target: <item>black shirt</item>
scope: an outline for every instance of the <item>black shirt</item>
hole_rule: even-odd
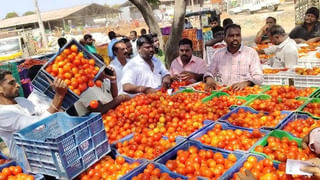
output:
[[[304,24],[296,26],[291,32],[290,31],[289,37],[293,39],[297,39],[300,38],[306,40],[306,41],[315,37],[320,37],[320,23],[318,22],[316,22],[311,32],[308,32],[306,26]]]

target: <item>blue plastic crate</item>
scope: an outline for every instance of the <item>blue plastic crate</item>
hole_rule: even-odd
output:
[[[32,82],[34,88],[35,88],[40,92],[44,94],[50,98],[53,99],[55,93],[53,89],[50,85],[48,81],[49,78],[52,82],[54,78],[45,70],[48,65],[52,63],[55,59],[64,49],[68,48],[73,45],[77,46],[79,51],[81,51],[84,53],[84,57],[91,59],[94,59],[96,63],[95,65],[99,67],[100,69],[96,76],[95,76],[94,80],[96,80],[103,71],[104,69],[103,67],[105,66],[104,62],[100,61],[97,57],[93,55],[89,52],[79,43],[75,40],[73,39],[68,43],[59,51],[53,56],[49,59],[49,60],[40,70]],[[62,105],[62,108],[65,110],[69,109],[78,99],[79,101],[79,96],[74,93],[69,89],[68,89],[67,93],[64,98]]]
[[[2,169],[12,166],[18,166],[22,167],[23,173],[29,174],[23,169],[23,166],[22,166],[15,161],[12,161],[6,164],[1,166],[0,169],[0,173],[2,170]],[[36,174],[34,175],[33,173],[33,175],[35,179],[36,180],[44,180],[44,176],[41,174]]]
[[[202,29],[198,29],[197,32],[197,40],[203,40],[203,38]]]
[[[18,152],[18,160],[21,161],[28,172],[44,174],[56,177],[59,179],[72,179],[96,162],[110,151],[110,147],[103,124],[102,118],[100,113],[93,113],[85,117],[72,117],[64,113],[56,113],[48,117],[21,130],[14,134],[14,138],[16,143]]]
[[[199,138],[215,127],[218,123],[219,124],[221,125],[223,130],[232,129],[230,130],[240,129],[244,131],[247,131],[251,133],[254,131],[252,130],[245,129],[241,127],[239,127],[229,126],[228,124],[221,122],[215,122],[199,130],[191,136],[188,137],[188,139],[194,140],[200,143],[202,143],[198,140],[197,139]],[[254,144],[252,147],[245,151],[246,150],[236,150],[239,151],[244,151],[242,152],[246,153],[250,152],[253,148]],[[268,135],[269,131],[261,129],[260,132],[266,135],[267,133]],[[213,147],[214,146],[203,144],[205,146]],[[223,149],[223,150],[232,152],[229,150]],[[221,149],[222,148],[214,147],[215,148]],[[256,142],[257,143],[259,140]]]
[[[121,154],[117,151],[116,144],[119,143],[123,143],[123,142],[131,140],[134,136],[134,133],[130,134],[119,140],[114,142],[114,143],[111,144],[111,148],[114,150],[115,150],[117,156],[120,155],[121,155],[129,159],[135,160],[135,159]],[[169,151],[178,145],[181,144],[187,140],[186,138],[182,137],[176,137],[176,145],[170,148],[166,151],[160,154],[160,155],[153,159],[153,161],[154,161],[160,158],[164,155]],[[163,136],[163,139],[168,139],[167,137]],[[145,160],[149,161],[146,159],[142,159],[144,158],[140,159],[141,160]]]
[[[241,106],[240,106],[236,108],[232,110],[232,111],[221,117],[221,118],[217,121],[226,123],[230,126],[234,126],[232,127],[240,128],[248,130],[252,130],[254,128],[249,128],[232,125],[227,119],[231,116],[231,114],[237,113],[240,109],[244,109],[245,111],[249,111],[255,114],[258,114],[259,112],[249,107]],[[260,128],[260,129],[269,130],[278,129],[281,124],[282,123],[294,113],[290,111],[281,111],[281,114],[286,114],[287,116],[283,119],[274,127],[265,127],[265,126]],[[269,113],[264,113],[267,114]]]
[[[291,122],[297,119],[304,119],[311,118],[313,119],[309,114],[301,112],[294,112],[293,114],[280,124],[280,126],[276,129],[283,130],[286,125]],[[287,133],[289,133],[293,136],[295,137],[297,136],[295,136],[291,133],[289,132]],[[318,121],[318,119],[314,119],[315,120]],[[296,137],[299,138],[300,138],[300,137]]]
[[[188,147],[194,146],[200,149],[210,150],[216,153],[217,152],[221,152],[225,159],[231,152],[220,149],[215,148],[206,146],[196,141],[192,140],[188,140],[183,143],[173,148],[168,152],[160,158],[155,161],[156,163],[165,164],[168,160],[172,160],[176,158],[178,149],[179,150],[187,150],[190,148]],[[239,161],[243,158],[245,154],[243,152],[237,151],[235,151],[231,153],[233,154],[237,157],[237,161]],[[224,173],[227,173],[233,168],[231,168]],[[206,178],[200,177],[197,178],[200,179],[204,179]],[[225,180],[220,177],[219,179],[221,180]],[[184,177],[186,177],[185,175]]]
[[[180,178],[186,180],[188,179],[186,177],[179,174],[175,173],[171,171],[165,166],[162,164],[152,162],[148,162],[141,165],[137,168],[121,178],[119,179],[122,180],[129,180],[136,176],[138,176],[141,172],[142,174],[145,168],[146,168],[148,164],[153,164],[156,168],[160,169],[160,172],[163,173],[168,173],[171,178]]]
[[[243,167],[244,162],[245,163],[249,156],[255,156],[258,160],[259,161],[265,159],[265,157],[249,153],[249,154],[244,155],[244,156],[241,160],[237,161],[235,165],[228,170],[228,172],[221,176],[220,179],[227,180],[228,180],[232,179],[235,173],[239,172],[241,167]]]

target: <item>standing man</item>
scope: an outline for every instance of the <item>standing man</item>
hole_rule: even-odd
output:
[[[154,33],[153,35],[152,33],[153,43],[154,41],[153,45],[154,43],[155,54],[156,58],[158,58],[164,65],[165,63],[165,56],[164,52],[160,49],[160,43],[158,37],[156,33]]]
[[[185,81],[189,81],[193,83],[199,81],[203,80],[203,75],[206,71],[207,66],[204,60],[200,58],[193,55],[192,54],[193,49],[192,48],[192,41],[186,38],[179,41],[179,57],[176,58],[172,63],[170,69],[170,74],[176,78],[174,79],[179,79]]]
[[[130,38],[132,46],[133,52],[133,56],[136,56],[137,54],[137,48],[136,44],[137,38],[137,32],[135,31],[131,31],[130,34]]]
[[[116,72],[117,77],[117,81],[118,93],[120,94],[123,92],[121,82],[121,80],[123,76],[123,69],[126,64],[129,61],[127,60],[128,54],[128,50],[126,44],[123,42],[125,41],[119,41],[115,43],[112,49],[115,56],[115,58],[111,61],[110,65]]]
[[[296,26],[291,32],[290,31],[289,37],[293,39],[298,43],[315,42],[320,41],[320,24],[318,21],[319,16],[319,12],[318,8],[314,7],[310,7],[305,14],[304,23],[301,25]]]
[[[137,45],[139,53],[138,55],[129,61],[123,69],[123,74],[126,74],[122,78],[121,83],[123,86],[123,91],[131,94],[140,93],[151,93],[156,92],[156,88],[160,87],[161,85],[166,88],[169,88],[171,80],[169,73],[163,64],[159,60],[154,57],[154,48],[153,41],[151,36],[143,35],[137,41]]]
[[[204,76],[204,80],[208,89],[216,89],[217,83],[214,79],[214,77],[221,76],[221,80],[223,85],[231,86],[235,90],[241,90],[247,86],[251,86],[255,84],[261,84],[263,81],[263,75],[259,58],[257,52],[253,49],[247,46],[241,45],[241,27],[236,24],[231,24],[226,26],[224,30],[225,38],[225,42],[227,43],[227,47],[218,50],[213,56],[210,64]]]
[[[108,45],[108,55],[111,61],[112,61],[115,56],[114,55],[112,51],[112,48],[114,44],[115,44],[117,40],[116,37],[117,37],[115,32],[114,31],[110,31],[108,34],[110,41]]]
[[[275,45],[270,47],[263,50],[262,49],[262,53],[269,54],[275,54],[275,55],[271,60],[270,64],[272,67],[279,68],[284,68],[286,67],[291,68],[296,65],[297,65],[298,57],[298,49],[295,41],[290,38],[285,32],[285,31],[281,26],[277,25],[273,25],[269,30],[269,34],[271,42]]]
[[[192,24],[187,20],[189,19],[185,19],[184,25],[184,29],[192,29],[193,28]]]
[[[271,17],[267,17],[266,22],[266,23],[260,30],[257,34],[256,36],[255,43],[258,44],[266,43],[270,42],[270,40],[268,36],[269,29],[274,25],[276,24],[276,20],[275,18],[270,16]]]
[[[140,36],[148,34],[147,33],[147,32],[145,28],[144,28],[140,30]]]
[[[96,49],[94,45],[95,40],[93,39],[91,34],[86,34],[85,36],[84,34],[84,38],[85,48],[91,53],[97,53]]]

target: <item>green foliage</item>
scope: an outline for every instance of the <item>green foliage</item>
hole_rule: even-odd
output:
[[[16,17],[18,17],[18,14],[15,12],[11,12],[7,13],[7,15],[5,17],[5,19]]]
[[[36,13],[32,11],[28,11],[26,12],[21,16],[25,16],[34,14]]]
[[[159,4],[161,2],[158,0],[147,0],[148,3],[153,4]]]

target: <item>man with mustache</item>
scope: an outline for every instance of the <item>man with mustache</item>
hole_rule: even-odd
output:
[[[154,52],[155,54],[152,36],[146,35],[141,35],[137,41],[138,55],[136,56],[127,63],[123,70],[123,76],[121,80],[121,83],[123,87],[123,91],[130,94],[143,93],[151,93],[156,92],[156,88],[159,88],[161,85],[166,88],[169,88],[171,81],[170,75],[166,68],[161,62],[161,61],[154,57]]]
[[[176,58],[172,63],[170,69],[170,74],[176,79],[184,81],[189,81],[192,83],[203,80],[203,75],[206,71],[207,65],[206,67],[206,62],[202,59],[193,55],[192,54],[193,49],[193,45],[191,40],[185,38],[185,39],[180,40],[179,45],[179,57]]]
[[[123,71],[122,73],[124,67],[128,61],[127,58],[129,53],[128,52],[127,45],[122,40],[115,43],[112,48],[113,53],[115,56],[115,58],[111,61],[110,66],[114,68],[116,72],[117,77],[117,81],[118,93],[120,94],[123,92],[121,82],[120,82],[123,75]]]
[[[214,78],[220,76],[222,84],[223,85],[231,86],[234,91],[241,90],[247,86],[252,86],[256,84],[260,85],[263,81],[263,75],[260,62],[259,57],[256,51],[249,47],[245,46],[241,44],[241,27],[236,24],[231,24],[226,26],[224,30],[224,40],[227,44],[227,47],[218,50],[213,56],[210,64],[204,76],[204,80],[206,84],[207,89],[215,89],[218,84]]]

